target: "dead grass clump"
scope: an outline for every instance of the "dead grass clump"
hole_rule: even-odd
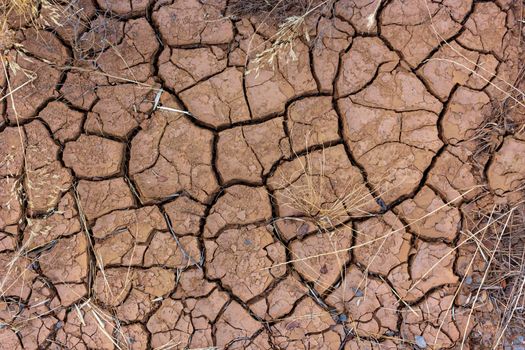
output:
[[[376,201],[362,181],[361,175],[355,173],[349,176],[343,176],[338,172],[336,160],[327,160],[327,152],[324,148],[317,151],[308,152],[303,156],[297,157],[292,163],[295,168],[293,172],[278,170],[276,174],[280,190],[274,196],[281,206],[288,208],[316,226],[320,230],[329,231],[354,216],[371,216],[370,210],[374,205]],[[333,186],[337,180],[341,182],[336,191]]]
[[[474,326],[469,338],[480,345],[495,349],[508,346],[525,327],[525,204],[521,202],[515,205],[501,204],[493,204],[491,210],[478,209],[467,215],[468,226],[472,226],[470,230],[474,229],[475,233],[471,233],[473,238],[468,241],[477,248],[472,253],[464,280],[467,291],[465,302],[470,308],[466,327]],[[466,344],[468,332],[461,343]]]
[[[57,3],[53,0],[0,0],[0,42],[4,51],[7,48],[5,44],[13,43],[14,34],[13,30],[22,27],[29,27],[39,29],[51,25],[60,25],[58,20],[60,15]],[[45,17],[40,15],[45,13]]]
[[[266,0],[246,1],[238,0],[230,4],[230,12],[236,16],[246,16],[250,15],[257,16],[261,21],[256,29],[256,33],[259,28],[267,24],[277,26],[277,30],[275,34],[267,40],[268,45],[263,50],[263,47],[253,47],[248,50],[257,53],[252,60],[252,69],[247,70],[246,75],[252,71],[258,73],[261,68],[265,68],[275,69],[278,57],[284,57],[286,61],[290,59],[294,61],[298,59],[294,50],[294,43],[298,40],[303,39],[307,42],[311,42],[306,21],[308,17],[315,13],[322,11],[332,6],[335,0],[292,0],[288,1],[278,0]]]
[[[10,52],[15,51],[24,57],[24,49],[22,44],[20,43],[21,37],[16,34],[16,31],[21,28],[32,28],[38,31],[49,26],[61,26],[59,19],[60,15],[59,5],[53,0],[0,0],[0,55],[4,66],[15,72],[20,69],[31,81],[35,79],[33,72],[21,68],[11,57]]]
[[[511,210],[506,210],[509,214],[508,224],[504,227],[503,223],[497,223],[494,228],[494,233],[487,236],[483,245],[486,250],[485,256],[494,256],[492,262],[488,267],[488,273],[485,285],[481,287],[486,289],[493,304],[499,315],[499,321],[495,338],[494,349],[501,344],[508,345],[507,341],[512,338],[516,330],[525,328],[525,299],[524,295],[525,289],[525,205],[522,204]]]
[[[523,118],[523,111],[525,108],[525,93],[520,89],[516,88],[511,91],[500,101],[492,101],[492,112],[480,126],[479,126],[471,140],[477,140],[478,146],[472,157],[474,160],[479,159],[484,159],[483,155],[492,154],[501,143],[505,135],[522,133],[525,129],[525,121]],[[513,86],[519,86],[525,82],[525,69],[522,69],[519,74]],[[483,164],[478,164],[478,166],[483,167]]]
[[[252,0],[248,1],[244,0],[235,0],[230,2],[228,10],[232,15],[237,17],[254,16],[266,17],[269,22],[278,23],[282,23],[290,17],[301,16],[311,8],[323,2],[322,0]]]
[[[259,69],[266,68],[274,69],[278,59],[281,54],[288,60],[296,61],[298,59],[294,49],[294,45],[297,39],[303,37],[309,42],[310,38],[305,23],[305,16],[294,16],[286,19],[283,23],[279,25],[279,28],[273,39],[275,39],[268,48],[256,54],[252,62],[254,66],[254,70],[258,75]],[[249,70],[245,73],[248,74],[253,70]]]
[[[10,20],[11,20],[12,16],[17,17],[21,17],[21,19],[28,21],[34,20],[38,15],[39,10],[41,2],[37,0],[0,0],[0,10],[2,25],[7,25]]]

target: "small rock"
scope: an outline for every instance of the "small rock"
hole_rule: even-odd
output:
[[[427,346],[427,344],[423,336],[416,335],[415,338],[415,342],[417,346],[421,349],[425,349]]]
[[[298,228],[297,233],[299,237],[302,237],[307,234],[309,229],[309,225],[306,223],[302,223],[300,227]]]
[[[387,211],[388,209],[388,208],[383,200],[379,197],[377,197],[376,200],[377,204],[380,206],[382,211]]]
[[[364,294],[361,290],[356,288],[352,288],[354,292],[356,297],[363,297],[364,295]]]

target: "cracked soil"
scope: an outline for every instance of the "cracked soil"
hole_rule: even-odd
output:
[[[368,21],[379,0],[337,0],[310,13],[303,26],[306,34],[293,38],[293,51],[278,51],[272,64],[254,68],[257,53],[270,47],[279,27],[258,17],[230,15],[227,0],[77,0],[66,6],[60,27],[52,23],[38,34],[22,22],[15,31],[26,52],[9,51],[6,58],[21,68],[2,76],[0,142],[0,349],[287,349],[490,349],[485,341],[496,329],[474,313],[472,298],[483,276],[483,266],[470,268],[467,219],[476,210],[485,212],[494,203],[516,203],[524,199],[525,151],[523,81],[523,3],[510,0],[381,0],[374,21]],[[485,302],[477,303],[483,312],[496,312]],[[35,73],[31,82],[24,70]]]

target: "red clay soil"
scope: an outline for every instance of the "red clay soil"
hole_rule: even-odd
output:
[[[38,32],[20,25],[16,33],[26,53],[11,50],[6,56],[16,69],[1,78],[3,93],[0,132],[0,349],[322,349],[490,349],[497,326],[471,314],[474,295],[483,276],[483,264],[476,270],[468,267],[473,247],[465,243],[469,215],[499,203],[511,204],[524,199],[519,191],[525,183],[524,97],[512,89],[522,69],[523,18],[518,0],[382,1],[374,20],[370,20],[379,0],[337,0],[311,13],[292,47],[277,52],[272,65],[256,65],[256,54],[270,47],[278,27],[257,17],[230,15],[226,0],[76,0],[66,7],[60,26],[52,24]],[[493,313],[485,291],[476,307]],[[499,346],[519,346],[519,338],[505,338]],[[478,203],[487,194],[493,202]]]

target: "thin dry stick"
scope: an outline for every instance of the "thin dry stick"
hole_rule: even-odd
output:
[[[161,90],[162,89],[153,85],[122,77],[98,71],[92,69],[88,69],[80,67],[65,65],[60,65],[52,64],[53,67],[63,70],[72,70],[94,74],[104,76],[110,78],[119,80],[125,82],[133,83],[141,87],[148,88],[155,91]]]
[[[432,61],[441,61],[451,63],[461,67],[462,68],[470,72],[470,73],[475,75],[486,82],[487,83],[491,85],[496,89],[501,92],[521,106],[525,108],[525,103],[522,102],[501,88],[493,83],[489,80],[474,70],[466,66],[465,65],[453,60],[445,58],[431,58],[427,60],[427,62]],[[508,83],[507,84],[509,85],[519,92],[520,95],[525,96],[523,92],[514,87]]]

